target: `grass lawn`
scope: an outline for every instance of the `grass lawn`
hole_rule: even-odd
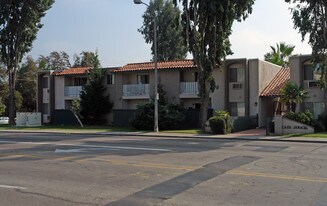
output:
[[[74,126],[50,126],[28,127],[20,127],[5,125],[0,125],[0,131],[8,131],[12,130],[19,131],[35,131],[54,132],[75,133],[93,133],[114,132],[136,132],[139,131],[132,128],[120,127],[98,126],[86,126],[82,127]],[[159,132],[175,133],[194,134],[199,134],[203,133],[203,131],[199,129],[191,129],[187,130],[164,130]],[[143,131],[146,132],[153,132],[151,131]]]
[[[90,133],[109,132],[134,132],[137,131],[131,128],[114,127],[104,126],[87,126],[83,127],[73,126],[49,126],[29,127],[20,127],[5,125],[0,125],[0,131],[8,131],[12,130],[25,131],[41,131],[58,132],[75,133],[92,132]]]
[[[327,138],[327,132],[320,132],[322,133],[307,134],[297,134],[289,135],[289,137],[304,137],[319,138]]]
[[[203,130],[199,129],[189,129],[185,130],[164,130],[160,132],[169,133],[175,133],[190,134],[202,134],[204,133]]]

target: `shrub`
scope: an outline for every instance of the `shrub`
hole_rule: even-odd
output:
[[[233,128],[233,122],[230,116],[228,111],[218,110],[220,111],[215,111],[215,116],[220,117],[223,119],[224,119],[226,126],[226,133],[231,133]]]
[[[314,126],[314,119],[312,113],[310,111],[306,110],[305,112],[296,112],[298,113],[293,112],[289,112],[284,115],[287,118],[295,121],[300,122],[304,124],[311,125],[309,126]]]
[[[319,115],[317,120],[316,121],[315,127],[315,131],[319,132],[326,131],[327,127],[327,113],[322,113],[324,114]]]
[[[183,112],[183,110],[180,106],[172,104],[167,104],[169,105],[159,105],[158,111],[158,115],[159,129],[163,130],[170,129],[174,129],[178,128],[179,124],[184,120],[185,116]],[[146,104],[142,105],[138,105],[136,112],[133,119],[132,119],[131,123],[133,127],[139,130],[152,130],[154,126],[154,103],[153,102]]]
[[[209,124],[213,133],[216,134],[226,134],[227,132],[227,127],[225,119],[221,117],[217,116],[214,116],[209,119]]]

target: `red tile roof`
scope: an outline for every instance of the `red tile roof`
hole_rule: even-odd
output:
[[[271,81],[261,93],[260,96],[265,97],[278,97],[281,95],[280,92],[281,89],[286,83],[290,78],[290,69],[288,68],[282,68],[275,76]]]
[[[170,61],[158,62],[158,69],[172,69],[191,68],[197,68],[193,61],[194,60],[176,60],[174,61]],[[121,72],[132,71],[136,71],[153,70],[154,68],[154,62],[146,62],[144,63],[134,63],[128,64],[120,68],[121,69],[114,70],[114,72]]]
[[[56,72],[54,72],[55,77],[56,76],[71,75],[87,74],[92,67],[73,67],[62,71]]]

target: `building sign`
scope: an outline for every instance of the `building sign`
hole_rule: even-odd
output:
[[[308,125],[298,122],[282,117],[284,116],[278,115],[274,117],[275,123],[275,134],[279,135],[296,134],[303,134],[303,133],[307,134],[314,133],[314,128]]]

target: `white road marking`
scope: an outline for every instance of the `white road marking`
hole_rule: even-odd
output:
[[[19,189],[24,190],[28,188],[26,188],[17,186],[5,185],[0,185],[0,188],[13,189]]]
[[[86,145],[70,144],[63,143],[45,142],[28,142],[20,141],[22,142],[14,141],[0,141],[0,143],[7,143],[24,144],[43,145],[48,145],[67,146],[81,147],[92,148],[104,148],[115,149],[134,150],[153,151],[169,152],[172,150],[167,149],[157,148],[153,148],[137,147],[119,146],[112,146],[96,145],[92,145],[84,144]]]
[[[186,143],[192,145],[197,145],[201,143],[195,142],[188,142],[190,143]]]

